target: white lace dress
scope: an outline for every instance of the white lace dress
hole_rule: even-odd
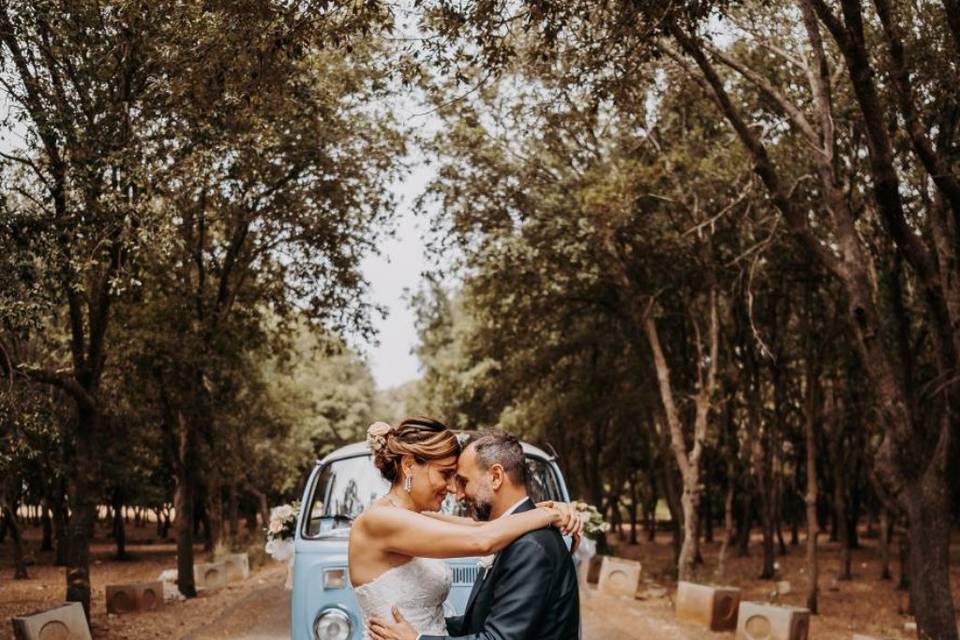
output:
[[[374,616],[393,622],[392,607],[397,606],[402,614],[418,633],[432,635],[447,635],[443,605],[452,586],[452,573],[444,560],[419,558],[414,558],[410,561],[388,570],[372,581],[354,589],[364,618],[364,640],[370,639],[366,629],[366,620]]]

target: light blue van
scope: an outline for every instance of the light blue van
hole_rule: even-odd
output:
[[[367,444],[362,442],[340,448],[317,463],[305,488],[296,534],[291,619],[292,640],[359,640],[363,637],[362,620],[357,602],[349,581],[347,565],[347,544],[351,523],[371,502],[386,492],[389,487],[373,464]],[[529,493],[536,503],[545,500],[570,501],[569,494],[555,456],[523,442],[529,473]],[[477,558],[462,558],[448,561],[453,573],[453,586],[445,606],[448,615],[461,615],[478,571]],[[446,512],[455,513],[458,505],[451,495],[443,507]]]

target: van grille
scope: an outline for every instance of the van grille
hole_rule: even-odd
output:
[[[456,566],[452,568],[453,574],[453,585],[468,585],[472,586],[475,582],[478,571],[478,566]]]

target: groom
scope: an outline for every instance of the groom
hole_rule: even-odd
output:
[[[572,558],[559,532],[554,526],[526,533],[489,560],[489,568],[481,570],[469,598],[464,615],[447,619],[448,636],[418,635],[395,609],[396,623],[373,618],[369,623],[385,636],[405,640],[511,640],[575,640],[579,639],[580,621],[578,583]],[[526,491],[526,464],[521,444],[516,437],[501,431],[493,431],[474,440],[462,451],[457,468],[458,498],[472,503],[477,519],[487,520],[535,508]]]

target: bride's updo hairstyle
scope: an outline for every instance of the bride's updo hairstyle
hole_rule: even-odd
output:
[[[373,423],[368,429],[367,442],[374,457],[374,463],[385,479],[392,484],[401,478],[401,460],[404,455],[412,455],[419,465],[431,460],[439,460],[460,455],[461,447],[456,435],[440,422],[426,417],[405,418],[396,428],[384,422]]]

